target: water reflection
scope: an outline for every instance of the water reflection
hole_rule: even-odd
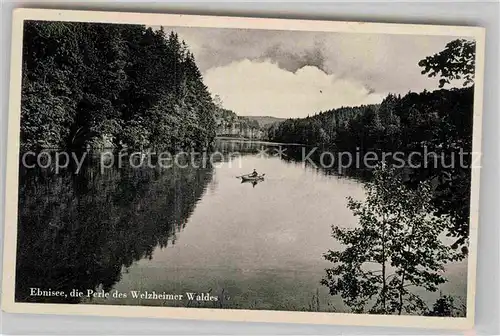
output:
[[[258,184],[264,181],[263,177],[262,179],[252,180],[243,180],[242,179],[241,184],[248,184],[253,186],[254,187]]]
[[[90,159],[77,176],[70,170],[56,174],[49,169],[26,169],[20,166],[18,245],[16,271],[16,301],[57,302],[78,303],[78,298],[30,297],[30,287],[68,291],[74,289],[85,290],[100,287],[108,291],[120,280],[122,268],[128,269],[134,261],[151,258],[155,247],[165,247],[176,242],[177,237],[213,177],[213,168],[191,168],[153,169],[145,167],[138,169],[112,167],[101,173],[96,161]]]

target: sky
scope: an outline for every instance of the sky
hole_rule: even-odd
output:
[[[186,42],[202,73],[204,81],[212,95],[219,95],[225,107],[242,116],[271,116],[285,118],[305,117],[323,111],[343,106],[354,106],[381,102],[388,93],[404,94],[410,91],[434,90],[438,88],[438,79],[422,75],[418,62],[422,59],[443,50],[446,44],[457,37],[447,36],[433,36],[316,32],[263,30],[211,28],[165,27],[165,31],[173,30]]]

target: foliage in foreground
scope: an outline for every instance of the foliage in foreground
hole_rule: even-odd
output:
[[[442,235],[448,226],[448,218],[444,216],[432,216],[433,211],[431,184],[423,182],[415,190],[405,186],[397,170],[387,165],[381,165],[375,170],[373,180],[365,183],[366,200],[362,202],[349,198],[348,207],[359,220],[359,225],[355,228],[332,227],[332,236],[345,248],[341,250],[330,250],[324,255],[325,259],[333,263],[333,267],[326,270],[326,275],[320,282],[329,288],[331,295],[340,295],[347,306],[357,313],[391,314],[416,313],[424,314],[428,309],[421,297],[416,293],[415,288],[423,288],[428,291],[434,292],[438,290],[438,286],[446,281],[442,274],[445,264],[459,259],[459,254],[441,241]]]

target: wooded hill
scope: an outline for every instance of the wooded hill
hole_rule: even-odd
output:
[[[97,148],[105,146],[162,149],[176,149],[207,146],[214,140],[216,128],[214,104],[188,46],[173,32],[167,34],[163,29],[156,30],[140,25],[25,21],[24,33],[21,127],[21,149],[59,148]]]
[[[276,124],[286,120],[285,118],[281,118],[269,116],[246,116],[244,117],[252,121],[257,121],[261,128],[267,128],[271,126],[272,124]]]

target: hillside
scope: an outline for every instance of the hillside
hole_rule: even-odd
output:
[[[262,126],[255,120],[252,120],[246,117],[238,116],[233,111],[219,107],[216,110],[215,116],[216,122],[216,136],[224,136],[239,137],[253,139],[261,139],[265,133],[261,131]]]
[[[243,117],[251,121],[257,121],[260,127],[263,128],[270,126],[272,124],[280,122],[281,122],[287,119],[283,118],[280,118],[269,116],[245,116]]]

